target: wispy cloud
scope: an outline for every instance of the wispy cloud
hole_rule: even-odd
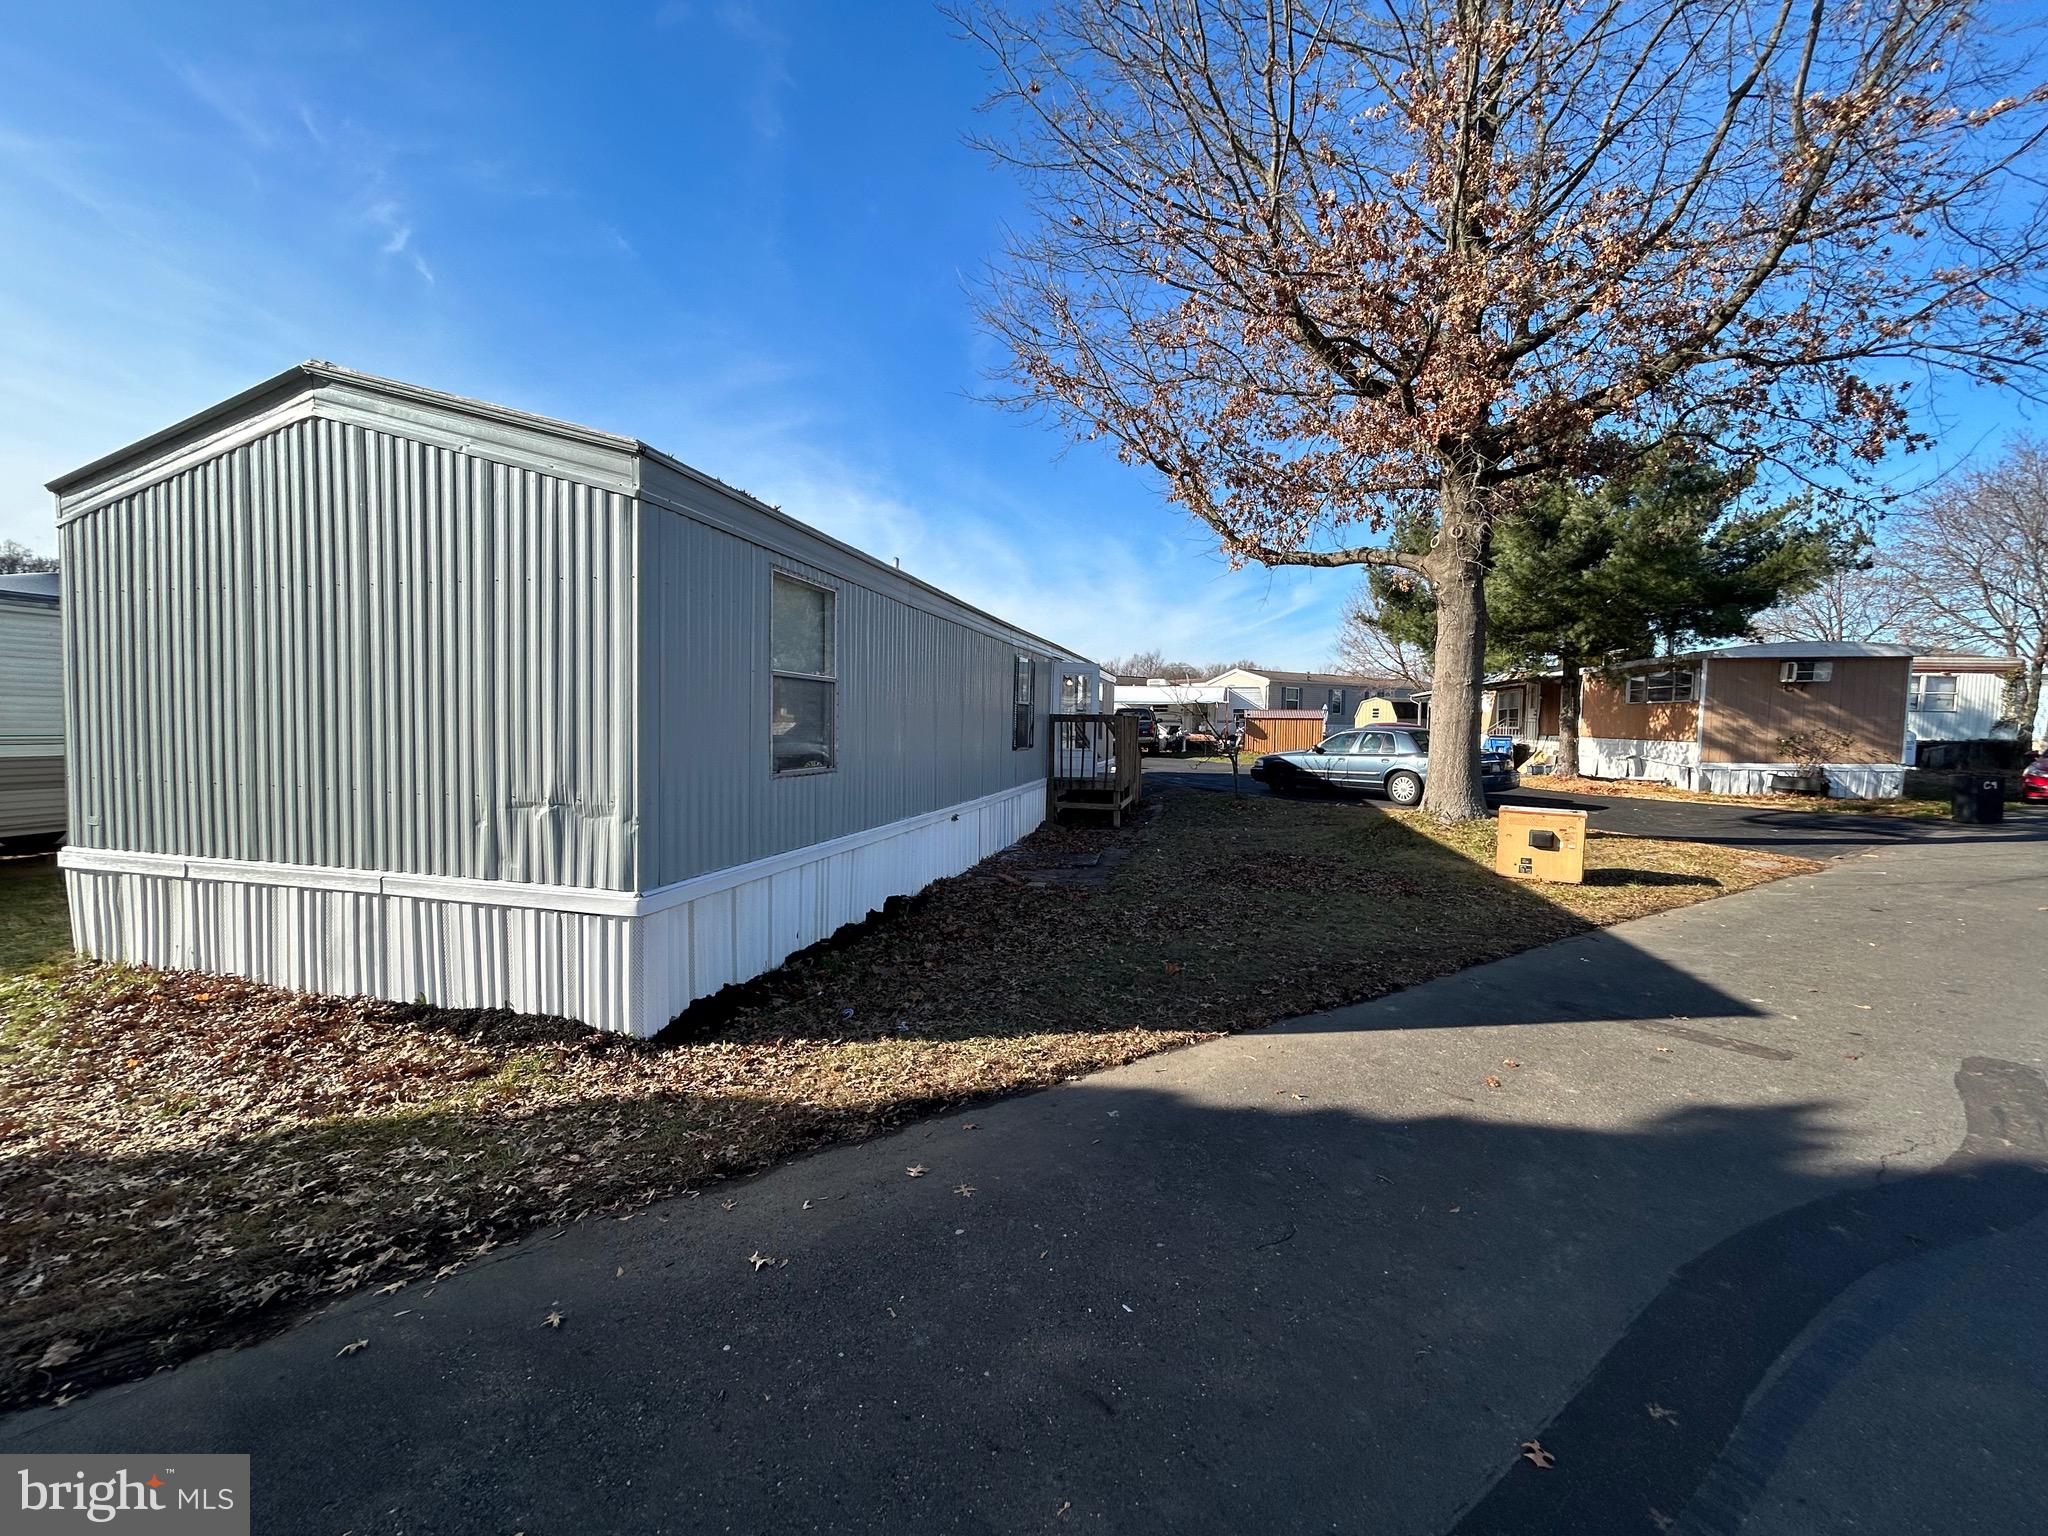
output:
[[[395,201],[387,199],[372,203],[365,211],[365,219],[373,228],[382,232],[384,237],[379,254],[389,257],[403,257],[429,285],[436,281],[433,270],[413,245],[413,226],[405,220],[403,208]]]
[[[235,129],[245,141],[256,148],[270,149],[275,141],[272,131],[255,110],[239,100],[223,82],[193,63],[175,58],[167,60],[172,71],[194,98],[214,112]]]

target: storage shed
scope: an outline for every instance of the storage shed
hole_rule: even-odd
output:
[[[651,1034],[688,1005],[1015,841],[1044,818],[1053,701],[1099,698],[1098,670],[1083,657],[932,588],[636,440],[310,362],[54,482],[68,593],[64,614],[72,843],[63,856],[77,947],[109,959],[237,974],[297,989],[569,1015],[608,1030]]]
[[[14,847],[55,838],[65,830],[65,810],[59,576],[54,573],[0,575],[0,846]]]

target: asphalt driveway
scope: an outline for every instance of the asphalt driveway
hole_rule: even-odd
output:
[[[1748,805],[1656,799],[1631,795],[1566,794],[1546,789],[1534,778],[1521,788],[1492,798],[1492,803],[1583,808],[1591,812],[1591,826],[1618,835],[1720,844],[1819,859],[1836,858],[1880,847],[2026,836],[2048,828],[2048,809],[2009,804],[2005,825],[1983,828],[1847,812],[1776,811]],[[1232,785],[1227,760],[1159,758],[1146,760],[1146,785],[1228,793]],[[1384,809],[1387,802],[1378,797],[1358,795],[1346,798],[1366,812]],[[1262,795],[1274,793],[1240,770],[1239,792]]]
[[[0,1424],[0,1449],[252,1452],[259,1532],[1013,1531],[1738,1532],[1767,1536],[2032,1529],[2048,1452],[2048,1113],[2038,956],[2048,925],[2048,842],[2019,836],[1866,850],[1822,872],[1561,943],[1360,1006],[1179,1052],[798,1162],[755,1180],[512,1246],[444,1284],[356,1298],[276,1339]]]

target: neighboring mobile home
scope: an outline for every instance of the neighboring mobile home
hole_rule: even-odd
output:
[[[58,575],[52,572],[0,576],[0,845],[15,846],[61,836],[65,828],[61,634]]]
[[[1902,794],[1910,646],[1799,642],[1739,645],[1672,658],[1648,659],[1584,678],[1579,772],[1592,777],[1649,779],[1712,793],[1771,793],[1774,778],[1798,766],[1800,749],[1785,744],[1798,737],[1822,748],[1830,795],[1878,799]]]
[[[1375,676],[1250,670],[1237,667],[1207,680],[1208,687],[1225,689],[1231,713],[1239,719],[1255,710],[1315,711],[1323,715],[1332,730],[1351,723],[1360,701],[1373,696],[1407,701],[1413,690],[1402,680]]]
[[[613,1031],[652,1034],[686,1006],[1013,842],[1043,820],[1054,701],[1093,706],[1098,669],[1078,655],[959,601],[635,440],[311,362],[54,482],[64,561],[72,845],[63,856],[77,946],[107,959],[226,972],[301,989],[567,1015]]]
[[[1913,658],[1908,700],[1909,764],[1919,762],[1919,748],[1927,744],[2017,739],[2021,732],[2011,713],[2008,684],[2024,665],[2018,658],[1959,654],[1930,654]]]

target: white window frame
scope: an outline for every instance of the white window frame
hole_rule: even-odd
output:
[[[1298,685],[1283,685],[1282,692],[1282,708],[1291,709],[1298,709],[1302,707],[1302,701],[1303,689]]]
[[[1345,713],[1346,705],[1346,690],[1342,688],[1331,688],[1329,692],[1326,712],[1341,715]]]
[[[772,778],[796,778],[837,772],[840,765],[841,720],[838,663],[841,651],[838,621],[838,588],[781,567],[770,568],[769,614],[769,660],[768,695],[765,712],[770,723],[769,762]],[[784,678],[827,684],[831,691],[830,762],[822,767],[778,767],[775,762],[774,719],[774,692],[776,680]],[[825,593],[829,601],[828,626],[830,673],[816,674],[781,669],[774,667],[774,584],[780,580]]]
[[[1661,673],[1630,673],[1625,681],[1623,701],[1627,704],[1665,704],[1696,701],[1698,689],[1697,673],[1691,668],[1681,668]]]
[[[1526,688],[1518,688],[1494,691],[1494,710],[1491,728],[1495,734],[1522,730],[1526,707]]]
[[[1954,713],[1959,711],[1960,699],[1959,674],[1939,674],[1913,673],[1909,680],[1909,709],[1930,713]],[[1942,692],[1947,702],[1929,702],[1926,685],[1930,682],[1938,682],[1946,685]]]

